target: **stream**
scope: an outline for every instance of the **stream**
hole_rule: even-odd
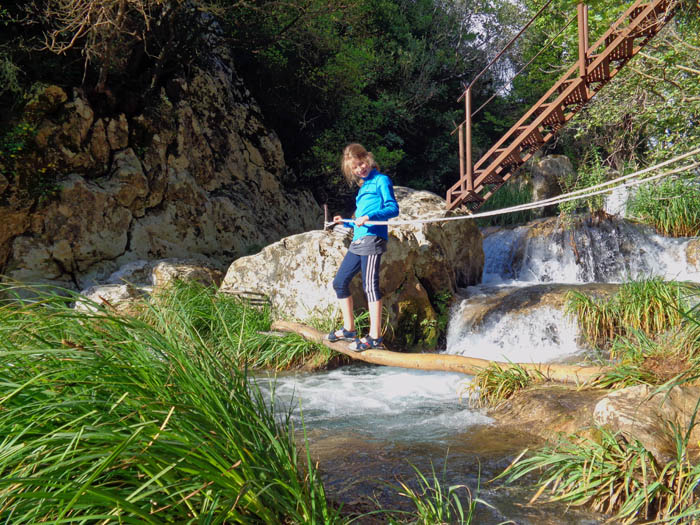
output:
[[[497,427],[484,411],[469,404],[471,376],[352,364],[329,372],[279,374],[275,377],[258,377],[258,384],[268,395],[273,396],[278,409],[290,411],[301,440],[306,435],[313,460],[318,462],[328,497],[348,509],[364,513],[379,508],[411,510],[408,499],[399,495],[398,482],[403,481],[416,490],[416,468],[431,482],[436,477],[443,486],[459,485],[468,488],[470,494],[487,503],[478,505],[474,524],[596,524],[605,521],[596,514],[556,504],[528,505],[533,479],[507,486],[500,481],[491,482],[524,448],[540,444],[532,435],[511,433]],[[700,270],[689,267],[684,258],[684,239],[663,239],[647,230],[622,222],[603,228],[585,227],[576,231],[577,253],[573,253],[571,239],[561,234],[528,238],[527,226],[500,230],[486,236],[483,244],[486,258],[482,284],[462,290],[449,316],[446,353],[518,362],[579,362],[591,351],[578,345],[578,328],[558,307],[536,305],[516,314],[471,324],[469,310],[493,301],[493,296],[503,289],[535,287],[543,283],[618,283],[632,277],[654,275],[700,282]],[[367,516],[357,523],[383,523],[380,516]],[[467,488],[458,489],[464,505],[468,501]]]

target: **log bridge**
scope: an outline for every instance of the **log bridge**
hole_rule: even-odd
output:
[[[603,367],[546,363],[513,363],[488,360],[457,355],[430,353],[409,353],[384,350],[367,350],[360,352],[349,350],[347,342],[337,342],[333,343],[325,339],[325,334],[311,327],[298,323],[286,321],[277,321],[272,324],[272,330],[297,333],[309,341],[320,343],[333,350],[356,360],[379,365],[422,370],[451,372],[469,375],[474,375],[486,369],[494,363],[504,369],[520,367],[528,372],[538,373],[548,380],[556,382],[580,385],[590,385],[596,379],[602,376],[608,369]]]

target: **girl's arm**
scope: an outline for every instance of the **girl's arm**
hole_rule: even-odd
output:
[[[373,220],[384,221],[399,215],[399,207],[394,195],[393,186],[388,176],[382,176],[378,181],[377,186],[377,190],[381,197],[383,204],[382,208],[372,212],[369,216],[369,220]]]

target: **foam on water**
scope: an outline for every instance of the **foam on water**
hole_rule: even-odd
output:
[[[301,414],[307,429],[321,429],[352,432],[383,439],[417,440],[445,438],[476,424],[488,424],[491,420],[476,410],[469,408],[466,396],[459,395],[469,384],[470,379],[465,375],[394,368],[354,365],[331,371],[311,374],[303,373],[279,376],[275,379],[262,377],[256,379],[262,390],[268,391],[274,387],[276,403],[292,408],[295,425],[300,428]]]
[[[576,343],[578,335],[578,326],[559,310],[548,306],[530,310],[527,315],[516,316],[505,314],[476,328],[461,323],[461,310],[468,306],[469,300],[465,300],[453,310],[448,329],[446,353],[492,360],[518,362],[556,362],[584,351]]]

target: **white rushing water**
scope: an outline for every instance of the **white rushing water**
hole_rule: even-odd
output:
[[[653,233],[651,229],[625,221],[613,220],[591,225],[580,224],[569,230],[544,224],[545,233],[532,234],[533,225],[500,230],[485,237],[483,245],[485,256],[482,285],[468,288],[463,292],[468,297],[452,308],[447,335],[447,353],[494,360],[518,362],[558,362],[570,360],[587,350],[578,346],[578,327],[561,309],[544,306],[530,308],[512,315],[508,313],[486,317],[483,322],[475,323],[470,311],[488,307],[499,288],[529,287],[545,283],[579,284],[588,283],[620,283],[634,278],[659,277],[669,280],[700,281],[700,267],[689,264],[686,251],[691,238],[666,238]]]
[[[393,368],[353,365],[327,372],[281,375],[275,380],[263,377],[255,378],[262,389],[268,392],[274,387],[278,406],[291,408],[296,427],[301,429],[301,417],[307,428],[337,432],[353,432],[369,438],[410,441],[439,440],[465,430],[476,424],[486,424],[492,420],[468,406],[466,389],[470,380],[464,375]]]
[[[578,333],[578,326],[557,309],[544,307],[531,310],[528,314],[515,316],[506,314],[495,318],[476,328],[460,322],[463,310],[469,306],[469,298],[458,304],[452,313],[447,335],[447,353],[491,360],[525,363],[556,362],[578,354],[584,350],[576,344]]]
[[[654,234],[650,229],[622,221],[615,221],[591,227],[580,226],[571,231],[559,230],[548,235],[528,236],[530,227],[524,226],[499,231],[486,237],[483,244],[485,260],[482,282],[491,284],[521,282],[534,283],[552,282],[563,283],[622,282],[637,278],[656,276],[669,280],[683,280],[700,282],[700,268],[688,264],[686,252],[690,238],[669,238]]]

